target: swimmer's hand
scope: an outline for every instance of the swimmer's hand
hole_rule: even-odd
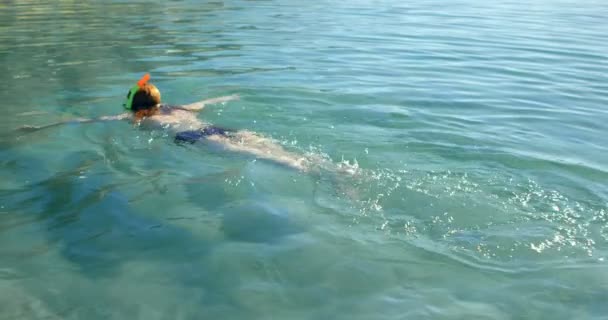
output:
[[[55,123],[47,125],[42,126],[24,125],[16,129],[15,131],[23,133],[30,133],[45,129],[63,124],[65,124],[61,122],[59,123]]]
[[[204,100],[190,104],[178,107],[181,109],[189,111],[200,111],[207,105],[211,104],[224,103],[229,101],[238,100],[240,99],[239,95],[235,94],[234,95],[218,97]]]
[[[37,131],[41,129],[41,127],[37,126],[28,125],[24,125],[16,129],[16,131],[23,132],[25,133]]]
[[[131,118],[131,114],[127,113],[121,115],[109,116],[104,116],[97,118],[87,119],[89,118],[77,118],[41,126],[24,125],[16,129],[16,131],[24,133],[30,133],[49,128],[67,124],[82,123],[88,123],[104,121],[111,121],[122,120]]]

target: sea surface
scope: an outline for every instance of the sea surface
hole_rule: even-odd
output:
[[[125,1],[25,1],[0,1],[0,319],[608,319],[608,2],[603,0],[445,0],[373,0],[331,1],[327,0]],[[28,134],[15,130],[24,125],[42,125],[74,118],[120,114],[126,92],[148,71],[166,103],[178,104],[238,93],[241,100],[206,107],[198,117],[216,125],[258,132],[294,152],[328,159],[342,169],[305,173],[205,144],[177,145],[168,132],[143,130],[126,121],[70,124]]]

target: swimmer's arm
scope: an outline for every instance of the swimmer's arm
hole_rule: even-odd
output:
[[[106,121],[115,121],[129,119],[133,116],[129,113],[125,113],[120,115],[108,116],[104,116],[96,118],[77,118],[41,126],[37,126],[25,125],[17,129],[18,131],[27,132],[33,132],[54,127],[67,124],[82,123],[88,123]]]
[[[184,110],[191,111],[200,111],[207,105],[211,104],[222,103],[239,99],[239,96],[235,94],[235,95],[226,96],[220,97],[204,100],[190,104],[181,106],[179,108]]]
[[[77,118],[58,123],[59,124],[80,123],[89,123],[107,121],[118,121],[123,120],[132,119],[133,115],[130,113],[122,113],[124,114],[109,116],[104,116],[96,118]]]
[[[123,113],[123,114],[111,116],[103,116],[98,118],[92,119],[85,119],[88,120],[92,120],[87,122],[106,121],[115,121],[122,120],[131,119],[133,115],[130,113]]]

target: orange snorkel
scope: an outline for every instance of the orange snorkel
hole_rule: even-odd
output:
[[[150,75],[151,74],[147,73],[137,82],[137,84],[140,88],[144,86],[149,80],[150,79]]]

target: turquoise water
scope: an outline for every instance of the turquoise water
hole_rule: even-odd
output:
[[[234,1],[84,2],[4,1],[0,6],[0,94],[4,115],[0,120],[0,319],[608,319],[608,264],[608,4],[604,1],[411,1]],[[242,100],[209,107],[199,117],[218,125],[253,130],[272,138],[294,152],[318,154],[359,173],[353,177],[327,172],[304,174],[264,161],[203,146],[177,146],[166,133],[143,131],[121,122],[65,126],[23,136],[12,131],[24,124],[39,125],[64,119],[117,114],[128,88],[147,71],[168,103],[183,103],[237,93]]]

